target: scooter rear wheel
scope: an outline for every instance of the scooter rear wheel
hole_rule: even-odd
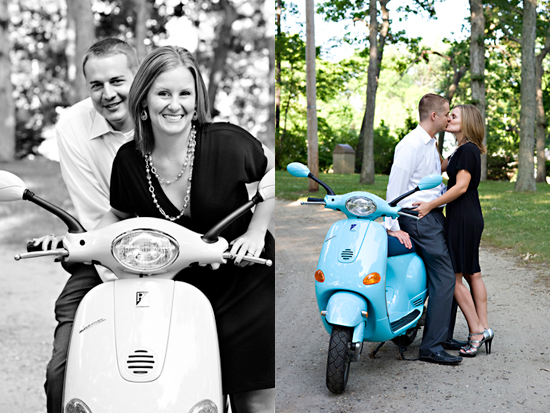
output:
[[[346,389],[350,366],[350,360],[349,351],[351,340],[351,330],[352,329],[340,326],[333,326],[329,347],[327,366],[326,381],[327,388],[333,393],[340,394]]]

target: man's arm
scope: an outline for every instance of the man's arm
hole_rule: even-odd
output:
[[[417,166],[416,149],[413,145],[407,145],[396,149],[394,160],[390,174],[387,189],[386,200],[389,202],[408,191],[410,180]],[[387,230],[396,231],[400,231],[398,220],[386,217],[385,220],[385,225]]]
[[[56,134],[59,152],[61,172],[72,202],[75,208],[77,216],[82,225],[88,230],[92,230],[102,217],[110,208],[109,195],[97,179],[89,165],[89,161],[83,153],[77,144],[78,141],[70,124],[65,122],[60,124],[56,125]]]

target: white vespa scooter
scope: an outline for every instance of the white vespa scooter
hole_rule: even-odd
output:
[[[125,220],[99,230],[87,232],[76,219],[63,210],[40,198],[26,188],[23,180],[8,172],[0,170],[0,202],[23,200],[31,201],[59,217],[69,227],[62,247],[48,251],[38,251],[17,255],[15,260],[53,255],[57,261],[94,263],[109,268],[118,279],[98,285],[86,295],[79,306],[73,326],[66,371],[63,404],[65,413],[148,413],[155,412],[220,413],[224,411],[217,332],[212,308],[207,298],[192,285],[171,280],[179,271],[192,265],[209,266],[215,269],[232,258],[227,241],[219,236],[222,230],[256,204],[274,197],[274,169],[259,182],[257,193],[251,200],[203,235],[166,220],[151,218],[134,218]],[[271,261],[245,255],[244,260],[270,266]]]

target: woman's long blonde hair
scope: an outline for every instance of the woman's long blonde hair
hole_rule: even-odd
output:
[[[485,135],[485,127],[483,118],[478,108],[472,105],[457,105],[456,108],[460,108],[461,112],[461,130],[467,141],[474,143],[479,149],[481,154],[487,153],[483,142]]]

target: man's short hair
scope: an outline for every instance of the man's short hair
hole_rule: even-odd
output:
[[[106,38],[93,44],[84,55],[82,65],[84,76],[86,76],[85,70],[85,66],[90,57],[105,57],[118,54],[122,54],[127,57],[128,67],[134,74],[137,70],[138,66],[138,61],[136,51],[125,41],[115,38]]]
[[[420,121],[423,121],[429,117],[433,111],[439,115],[444,111],[445,107],[445,103],[449,103],[446,99],[436,94],[430,93],[422,97],[419,103],[419,115]]]

